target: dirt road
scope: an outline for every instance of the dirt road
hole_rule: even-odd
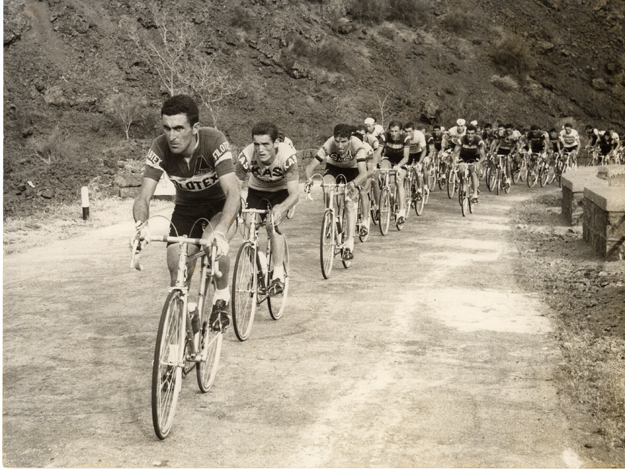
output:
[[[163,246],[150,246],[144,258],[144,272],[130,271],[127,238],[133,230],[130,222],[94,232],[89,236],[56,243],[4,258],[3,464],[10,466],[424,466],[578,466],[582,464],[558,401],[552,372],[561,359],[542,303],[518,289],[512,271],[516,253],[510,242],[510,206],[540,189],[515,186],[509,195],[483,194],[477,213],[462,219],[459,204],[440,192],[433,193],[422,217],[411,216],[402,233],[393,229],[384,238],[375,229],[366,244],[357,244],[353,266],[345,271],[339,262],[328,281],[321,278],[318,257],[318,239],[322,205],[318,192],[314,202],[300,201],[295,217],[285,227],[291,246],[293,275],[288,309],[281,321],[272,321],[263,305],[248,343],[239,343],[230,329],[226,338],[217,382],[208,394],[199,393],[194,375],[185,380],[172,434],[162,442],[153,433],[150,410],[151,362],[159,315],[168,282]]]

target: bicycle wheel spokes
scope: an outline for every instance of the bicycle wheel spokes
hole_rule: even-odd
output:
[[[267,304],[268,302],[268,308],[271,316],[274,320],[278,320],[283,314],[287,301],[289,286],[290,269],[289,252],[288,244],[285,235],[280,235],[284,242],[284,254],[283,267],[284,275],[283,290],[282,294],[268,297]],[[273,259],[270,259],[270,264],[273,264]],[[270,255],[273,256],[273,251]]]
[[[233,276],[232,295],[232,309],[234,328],[237,338],[241,341],[247,340],[252,329],[257,302],[257,284],[258,280],[255,271],[255,267],[256,253],[254,247],[249,241],[242,244],[237,255]]]
[[[152,380],[152,415],[154,430],[159,439],[167,438],[172,426],[181,385],[186,335],[183,326],[183,320],[185,313],[180,291],[174,290],[168,296],[161,315],[154,356]]]
[[[331,210],[327,209],[324,213],[321,229],[320,244],[320,259],[322,274],[325,279],[329,278],[333,266],[335,242],[333,214]]]
[[[382,191],[380,196],[379,209],[380,214],[379,225],[380,231],[382,235],[387,235],[390,224],[391,210],[390,190],[388,187],[384,187]]]

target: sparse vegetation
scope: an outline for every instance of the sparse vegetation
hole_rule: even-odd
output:
[[[382,0],[353,0],[349,8],[349,13],[353,19],[364,24],[379,24],[385,19],[388,7],[387,2]]]
[[[512,74],[521,75],[526,73],[533,68],[533,63],[528,49],[520,39],[515,37],[508,37],[503,40],[491,51],[490,55],[495,66],[507,74]]]
[[[448,30],[458,35],[462,35],[465,34],[471,30],[475,21],[475,15],[465,9],[459,9],[455,10],[451,10],[441,18],[441,24]]]
[[[313,64],[332,72],[346,71],[346,67],[343,49],[337,44],[333,42],[327,41],[319,45],[315,45],[311,44],[298,35],[294,40],[291,46],[291,52],[297,56],[301,57],[305,57]]]
[[[248,9],[238,5],[234,7],[233,11],[233,15],[230,22],[231,26],[239,28],[246,30],[251,30],[255,29],[255,15]]]
[[[129,131],[132,124],[142,116],[144,109],[147,104],[146,99],[142,96],[118,93],[107,97],[105,104],[106,112],[121,126],[125,133],[126,140],[129,140]]]
[[[389,4],[387,18],[390,21],[402,23],[409,27],[416,27],[425,24],[429,21],[429,3],[425,0],[389,0]]]
[[[498,88],[503,91],[513,91],[518,90],[519,86],[516,80],[509,76],[505,76],[493,75],[490,80],[490,84],[491,83]]]

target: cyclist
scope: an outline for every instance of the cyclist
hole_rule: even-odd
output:
[[[276,142],[279,143],[284,143],[288,144],[291,148],[295,149],[294,145],[291,139],[285,136],[285,134],[283,132],[279,131],[278,133],[278,137],[276,138]]]
[[[492,127],[492,124],[488,123],[487,122],[484,126],[483,131],[481,136],[483,141],[484,141],[485,147],[486,149],[490,149],[491,144],[493,140],[495,131]]]
[[[383,127],[379,124],[377,124],[375,119],[370,117],[364,120],[364,123],[366,127],[366,133],[373,136],[373,137],[377,138],[384,133],[384,131]]]
[[[448,130],[448,141],[446,147],[454,148],[454,146],[459,144],[460,140],[466,133],[466,121],[463,119],[457,119],[456,126],[452,127]]]
[[[380,168],[395,169],[397,172],[396,181],[399,198],[399,213],[397,219],[397,224],[401,225],[405,223],[405,210],[404,203],[405,194],[403,184],[403,179],[406,174],[406,170],[402,168],[408,162],[410,150],[410,137],[402,134],[402,123],[394,120],[390,122],[387,132],[381,135],[380,139],[383,145],[382,155],[382,159],[380,163]],[[379,185],[374,183],[374,192],[377,187],[377,191],[374,195],[379,199]]]
[[[409,122],[404,125],[404,133],[409,139],[409,157],[406,166],[410,166],[415,165],[417,170],[417,199],[423,198],[424,174],[427,170],[429,159],[426,154],[427,152],[427,147],[424,133],[420,130],[416,129],[413,123]],[[407,207],[408,211],[411,207]]]
[[[363,201],[363,211],[366,216],[364,224],[361,228],[360,234],[363,238],[368,235],[370,226],[370,198],[369,200],[370,188],[374,168],[378,165],[381,158],[382,147],[377,138],[372,135],[367,133],[365,125],[361,124],[354,129],[353,135],[360,139],[365,147],[366,159],[367,178],[362,186],[361,196]]]
[[[597,143],[599,139],[600,135],[600,133],[598,129],[593,127],[592,125],[588,124],[585,128],[586,135],[588,140],[588,144],[590,147],[594,147]]]
[[[548,143],[549,137],[547,133],[541,130],[539,126],[535,124],[531,126],[530,130],[527,134],[526,138],[529,150],[530,160],[532,163],[536,162],[538,157],[546,152],[548,147]]]
[[[485,158],[485,146],[483,141],[477,133],[477,128],[471,123],[466,129],[466,133],[455,147],[453,153],[453,158],[459,157],[462,165],[474,162],[483,162]],[[479,178],[476,166],[474,166],[469,168],[470,175],[473,185],[472,203],[478,203],[478,198]]]
[[[256,124],[252,129],[252,135],[253,143],[244,148],[240,154],[236,166],[236,173],[241,184],[250,172],[247,199],[247,207],[254,209],[267,209],[268,203],[271,208],[273,220],[273,224],[267,223],[266,227],[274,259],[273,276],[270,283],[268,293],[272,296],[281,294],[284,289],[284,271],[283,262],[285,254],[281,235],[274,229],[287,214],[289,210],[295,206],[299,198],[299,174],[296,150],[290,145],[284,141],[280,143],[278,130],[275,124],[262,122]]]
[[[577,166],[577,153],[580,143],[578,132],[572,128],[572,124],[568,122],[564,124],[563,129],[560,133],[560,141],[562,142],[563,152],[570,157],[572,161],[571,164]]]
[[[495,145],[493,153],[500,155],[505,159],[506,186],[510,186],[511,182],[511,159],[518,146],[518,139],[514,134],[513,125],[509,123],[504,125],[504,132],[502,136],[500,136]]]
[[[605,159],[607,164],[610,160],[610,158],[619,147],[619,137],[617,133],[611,128],[606,131],[600,134],[598,142],[602,160]]]
[[[143,243],[149,242],[149,204],[161,176],[165,172],[176,188],[175,205],[171,221],[170,236],[184,236],[207,239],[216,247],[223,275],[217,279],[210,322],[211,329],[222,330],[229,326],[228,304],[230,296],[228,282],[229,260],[227,256],[229,241],[236,231],[234,223],[239,207],[240,197],[229,143],[220,131],[209,127],[199,127],[199,108],[192,98],[186,95],[177,95],[166,100],[160,110],[164,134],[155,139],[148,153],[141,188],[133,207],[135,226]],[[172,287],[176,282],[179,254],[179,244],[169,243],[167,249],[167,260]],[[205,227],[196,222],[202,218],[211,221]],[[190,244],[189,249],[191,255],[200,249]],[[195,265],[190,265],[189,282]]]
[[[367,180],[366,151],[362,141],[356,137],[352,135],[352,127],[346,124],[339,124],[334,127],[333,136],[328,139],[319,150],[315,158],[310,162],[305,171],[308,181],[312,177],[314,169],[322,162],[326,161],[326,168],[324,174],[324,183],[329,184],[336,183],[336,178],[341,175],[346,178],[347,182],[345,193],[347,221],[346,233],[347,237],[343,254],[343,260],[353,260],[354,236],[357,218],[357,201],[356,188],[362,191],[362,184]]]

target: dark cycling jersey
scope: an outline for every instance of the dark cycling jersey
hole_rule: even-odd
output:
[[[465,162],[469,162],[474,161],[479,159],[481,155],[481,150],[484,146],[484,142],[480,137],[476,135],[471,139],[466,135],[460,139],[460,143],[456,146],[460,146],[459,157]]]
[[[225,198],[225,195],[218,181],[221,176],[234,172],[234,168],[229,143],[221,132],[213,128],[199,128],[198,135],[199,141],[190,159],[188,165],[183,157],[170,151],[165,135],[161,135],[154,140],[146,158],[146,165],[143,176],[158,181],[165,172],[175,187],[176,191],[175,205],[198,205],[207,201]]]
[[[427,140],[428,145],[434,145],[435,150],[440,151],[442,148],[442,142],[444,137],[444,133],[442,132],[438,135],[435,134],[437,133],[433,133],[429,139]]]
[[[607,155],[610,151],[618,146],[618,140],[614,138],[606,130],[599,138],[599,144],[602,154]]]
[[[527,135],[527,140],[529,144],[529,148],[535,153],[540,153],[546,148],[547,136],[544,132],[538,130],[536,131],[530,131]]]
[[[382,156],[387,159],[393,164],[399,164],[404,156],[404,148],[410,148],[410,137],[402,134],[398,140],[392,140],[388,131],[380,136],[381,143],[383,144],[383,149]]]

